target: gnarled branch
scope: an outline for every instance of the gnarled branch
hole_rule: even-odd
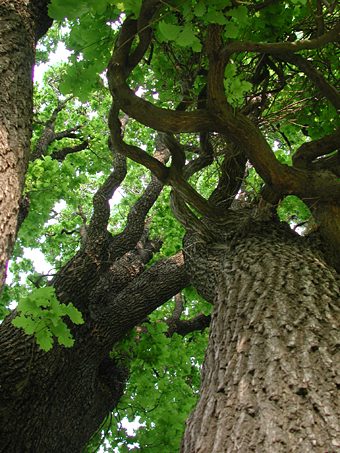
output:
[[[300,146],[296,152],[293,157],[293,163],[295,167],[302,168],[308,168],[313,161],[315,159],[326,154],[328,154],[340,148],[340,127],[334,133],[313,141],[307,142]]]
[[[224,159],[221,168],[221,173],[217,187],[210,196],[209,201],[215,205],[220,209],[225,209],[229,208],[235,196],[239,190],[244,177],[246,161],[246,154],[240,150],[232,146],[231,149],[226,151]]]
[[[337,89],[327,81],[325,77],[313,66],[312,62],[306,59],[300,55],[291,53],[287,54],[284,53],[278,56],[282,60],[293,64],[298,67],[301,71],[305,73],[308,78],[319,90],[322,95],[332,103],[336,109],[340,109],[340,95]]]
[[[122,332],[127,332],[133,327],[141,322],[153,311],[167,301],[190,283],[184,267],[184,261],[182,252],[179,253],[170,258],[158,262],[145,271],[122,290],[116,297],[108,292],[107,297],[107,302],[101,311],[98,319],[96,323],[101,334],[101,338],[97,339],[110,347],[118,339],[122,338]]]
[[[275,54],[281,54],[289,52],[297,52],[303,50],[310,50],[322,47],[331,42],[339,42],[340,22],[333,29],[314,39],[306,40],[307,39],[291,42],[290,41],[275,43],[260,43],[248,41],[234,41],[225,45],[221,56],[229,55],[236,52],[253,52]]]
[[[86,140],[80,143],[80,144],[69,147],[65,147],[59,150],[52,151],[51,158],[57,160],[61,162],[65,159],[67,155],[79,152],[84,150],[87,149],[89,145],[89,142],[90,141]]]
[[[191,319],[185,320],[177,320],[174,322],[167,320],[166,322],[169,326],[167,333],[167,336],[171,336],[175,333],[180,334],[178,335],[184,336],[195,331],[202,331],[209,327],[211,320],[211,316],[209,315],[200,314]]]
[[[213,115],[205,110],[198,110],[190,112],[169,110],[160,108],[155,106],[151,103],[137,96],[129,87],[126,80],[131,70],[129,63],[130,51],[133,40],[135,36],[136,24],[132,19],[126,19],[121,29],[121,33],[109,64],[107,74],[110,91],[113,97],[123,111],[143,124],[159,131],[176,133],[183,132],[195,132],[215,130],[216,124],[214,120]]]
[[[63,138],[78,139],[82,139],[81,135],[75,133],[84,126],[80,125],[57,132],[55,132],[55,124],[59,113],[64,109],[68,101],[74,96],[70,96],[63,100],[58,99],[57,106],[53,111],[49,119],[43,123],[44,127],[43,131],[29,159],[33,161],[46,155],[49,146],[55,141],[62,140]],[[62,161],[68,154],[86,149],[89,143],[88,140],[83,140],[82,143],[73,147],[66,147],[60,150],[54,151],[51,156],[54,159]]]
[[[145,220],[149,211],[154,204],[162,190],[164,184],[155,176],[153,174],[151,180],[141,197],[137,201],[131,208],[128,215],[126,226],[122,232],[112,237],[110,244],[110,257],[116,259],[121,256],[135,246],[142,236],[145,226]],[[166,168],[164,164],[169,159],[169,154],[167,149],[163,147],[161,142],[159,142],[155,153],[155,155],[151,158]],[[146,154],[142,149],[140,152]]]
[[[115,152],[113,154],[113,164],[114,168],[101,187],[97,191],[93,198],[93,212],[89,226],[88,233],[90,240],[95,242],[98,248],[98,240],[106,231],[110,214],[110,208],[109,201],[126,176],[127,169],[125,156]]]
[[[210,325],[211,317],[210,315],[199,314],[193,318],[185,320],[180,319],[182,314],[184,310],[184,299],[182,293],[175,294],[175,307],[171,316],[167,319],[165,321],[168,326],[167,336],[170,337],[176,333],[180,335],[184,336],[195,331],[201,331]]]
[[[328,170],[330,171],[338,177],[340,178],[340,154],[338,151],[336,154],[322,158],[318,159],[314,162],[311,165],[312,168],[316,170]]]

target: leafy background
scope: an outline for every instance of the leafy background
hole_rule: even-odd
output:
[[[67,138],[52,144],[45,156],[30,162],[26,181],[25,194],[29,195],[30,211],[20,230],[10,269],[11,277],[1,298],[0,313],[2,319],[16,303],[21,314],[15,320],[16,325],[36,337],[38,344],[44,349],[50,349],[55,339],[66,346],[72,346],[72,337],[64,320],[66,315],[75,323],[82,322],[81,315],[70,306],[59,304],[48,281],[74,254],[81,244],[81,228],[92,212],[92,196],[111,170],[112,163],[107,143],[108,138],[107,117],[110,101],[104,74],[123,14],[138,17],[141,1],[74,0],[52,0],[49,12],[57,20],[46,37],[42,39],[37,52],[37,66],[46,63],[61,41],[69,51],[69,59],[48,69],[41,84],[35,84],[34,126],[32,144],[33,152],[47,120],[60,99],[73,95],[58,116],[55,130],[81,126],[82,135],[89,138],[89,148],[79,153],[70,154],[61,162],[52,158],[53,152],[72,143]],[[114,413],[106,419],[87,447],[88,452],[95,452],[104,440],[100,451],[124,451],[173,452],[178,450],[185,420],[195,403],[199,390],[201,366],[209,332],[167,336],[164,320],[171,316],[174,305],[173,299],[154,312],[146,323],[133,329],[128,337],[114,348],[112,355],[122,363],[129,362],[130,376],[125,395]],[[207,25],[212,23],[227,25],[224,39],[249,39],[259,41],[278,41],[287,39],[292,34],[298,39],[311,15],[309,0],[294,0],[277,2],[251,15],[245,5],[231,8],[227,14],[221,11],[232,2],[220,0],[172,1],[165,14],[153,24],[156,38],[152,56],[134,71],[129,84],[146,98],[163,107],[173,108],[181,100],[184,90],[195,97],[203,87],[203,77],[199,74],[207,68],[207,62],[202,50]],[[291,67],[286,67],[287,89],[276,94],[263,113],[261,127],[280,161],[290,165],[293,152],[305,141],[319,138],[334,130],[336,113],[306,82],[303,76]],[[124,228],[129,207],[139,198],[150,179],[150,174],[142,167],[129,160],[127,176],[112,203],[109,231],[116,233]],[[172,255],[180,250],[184,231],[172,215],[169,206],[169,189],[165,188],[152,210],[150,228],[152,236],[163,239],[162,248],[154,259]],[[253,91],[261,89],[261,85],[255,86],[252,78],[258,62],[253,54],[234,58],[225,70],[225,88],[228,99],[234,108],[241,108]],[[310,211],[298,197],[287,196],[278,207],[279,217],[301,232],[312,223]],[[151,153],[155,147],[153,131],[130,119],[125,132],[126,139]],[[217,155],[214,164],[190,180],[204,197],[211,193],[218,179],[220,159]],[[202,312],[209,315],[210,306],[190,287],[183,291],[186,319]],[[248,201],[257,202],[263,183],[254,169],[249,165],[242,189]],[[39,251],[46,257],[47,269],[42,273],[37,271],[32,260],[23,257],[27,248]],[[318,52],[316,62],[321,69],[336,57],[331,47]],[[182,137],[182,143],[195,145],[198,137],[188,134]],[[138,428],[132,436],[125,420],[137,423]],[[334,84],[340,74],[334,71],[327,75]],[[272,73],[271,84],[277,86],[277,75]]]

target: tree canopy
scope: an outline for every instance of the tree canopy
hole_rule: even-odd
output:
[[[73,348],[87,336],[99,318],[108,331],[115,318],[108,314],[110,281],[104,276],[100,285],[92,285],[91,273],[99,280],[99,270],[82,275],[83,253],[97,265],[107,247],[106,265],[115,277],[115,291],[127,299],[145,291],[144,285],[137,289],[127,286],[144,273],[152,274],[163,263],[181,259],[182,242],[186,230],[199,230],[214,239],[213,231],[201,219],[223,224],[230,209],[243,209],[284,222],[320,249],[335,272],[340,270],[340,131],[337,116],[340,100],[337,90],[339,70],[337,53],[340,27],[337,2],[318,0],[263,0],[248,2],[236,0],[125,0],[52,0],[48,10],[55,23],[37,46],[36,65],[46,62],[60,41],[71,51],[68,62],[49,68],[41,85],[34,85],[33,129],[30,156],[18,219],[19,229],[0,308],[3,319],[17,303],[13,324],[31,337],[41,353],[52,354],[57,348]],[[122,451],[178,452],[186,420],[197,400],[200,386],[200,370],[206,348],[212,307],[192,285],[188,270],[171,298],[159,297],[140,319],[132,313],[122,339],[111,336],[111,359],[129,371],[124,394],[91,438],[85,451]],[[43,274],[36,272],[32,260],[23,257],[26,248],[42,251],[49,266]],[[81,297],[102,301],[83,311]],[[132,435],[126,427],[125,419],[140,424]],[[160,287],[172,274],[152,277]],[[68,271],[78,266],[77,274],[68,280]],[[83,290],[86,280],[91,288],[91,296]],[[118,305],[127,320],[130,314]]]

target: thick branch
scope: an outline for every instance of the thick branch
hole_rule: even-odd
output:
[[[45,155],[48,149],[49,145],[55,141],[63,139],[63,138],[80,139],[80,135],[74,133],[83,127],[80,125],[59,132],[55,132],[55,125],[57,118],[58,114],[64,109],[67,103],[72,97],[71,96],[62,101],[58,100],[57,107],[53,111],[49,119],[44,123],[45,127],[30,157],[30,160],[33,161]],[[64,157],[71,152],[75,152],[78,150],[67,152]],[[52,157],[58,160],[64,160],[57,157]],[[86,146],[81,149],[84,149],[88,146]],[[60,150],[61,154],[62,156],[62,150]]]
[[[308,168],[312,161],[317,158],[323,155],[328,154],[336,150],[340,147],[340,127],[334,133],[324,137],[318,140],[307,142],[300,146],[296,152],[293,157],[293,163],[295,167],[302,168]]]
[[[172,335],[176,333],[183,336],[194,331],[201,331],[208,327],[211,320],[211,315],[207,316],[203,314],[200,314],[191,319],[187,320],[180,320],[181,316],[184,310],[184,299],[181,293],[175,294],[175,307],[171,316],[167,319],[165,321],[168,326],[167,336],[171,337]]]
[[[185,179],[188,179],[196,173],[203,169],[204,168],[212,164],[213,160],[213,155],[202,155],[197,158],[192,160],[187,164],[183,170],[183,175]]]
[[[240,113],[235,113],[229,104],[226,98],[224,86],[224,70],[229,57],[226,54],[224,58],[219,57],[222,44],[221,33],[221,27],[215,26],[210,26],[209,30],[207,46],[209,57],[208,88],[208,101],[209,109],[217,111],[219,123],[224,126],[224,134],[237,148],[246,150],[249,158],[262,178],[269,184],[279,183],[282,179],[283,167],[276,158],[272,150],[259,129],[245,116]]]
[[[260,43],[248,41],[234,41],[225,45],[223,52],[223,56],[227,54],[228,55],[235,52],[254,52],[274,54],[281,54],[289,52],[297,52],[303,50],[310,50],[322,47],[331,42],[339,42],[340,22],[333,29],[316,38],[308,40],[301,40],[293,42],[287,41],[288,42],[270,43]]]
[[[139,241],[135,249],[130,251],[117,260],[111,263],[107,271],[102,273],[99,277],[96,285],[89,297],[90,302],[89,309],[91,313],[91,318],[95,320],[99,317],[102,309],[102,306],[109,297],[116,295],[141,274],[145,270],[145,266],[151,259],[155,252],[159,251],[161,245],[160,241],[151,241],[147,239],[143,241]]]
[[[221,173],[217,187],[210,196],[209,201],[221,209],[229,208],[235,196],[239,190],[244,177],[246,161],[245,153],[234,148],[230,150],[230,152],[227,151],[221,167]]]
[[[200,144],[199,157],[190,161],[183,169],[183,175],[185,179],[188,179],[197,172],[210,165],[213,161],[213,150],[208,133],[200,133]]]
[[[185,153],[181,145],[175,138],[173,134],[169,134],[161,133],[160,136],[161,139],[168,149],[170,151],[172,158],[171,166],[172,166],[178,170],[181,171],[184,165],[186,160]]]
[[[72,128],[71,128],[55,133],[54,141],[55,140],[61,140],[64,138],[78,139],[79,137],[80,139],[79,134],[74,133],[83,127],[80,125],[77,126]]]
[[[115,153],[114,152],[113,163],[114,169],[102,185],[97,191],[93,198],[93,212],[88,231],[89,239],[90,242],[95,242],[97,248],[98,246],[98,240],[106,230],[110,214],[110,208],[109,201],[126,176],[127,169],[125,156]]]
[[[148,48],[151,41],[152,35],[152,29],[150,26],[150,22],[154,16],[158,6],[161,4],[160,0],[144,0],[142,4],[141,9],[136,26],[136,33],[138,30],[139,41],[137,46],[129,57],[129,67],[131,71],[141,60],[145,54]]]
[[[158,262],[143,273],[133,281],[116,297],[112,297],[111,301],[108,293],[108,303],[105,309],[102,310],[100,318],[97,323],[98,329],[103,334],[103,341],[110,345],[114,342],[122,337],[122,332],[128,332],[131,328],[140,323],[153,311],[163,304],[189,284],[189,279],[184,268],[184,260],[181,252],[172,257]]]
[[[51,155],[51,158],[57,160],[61,162],[65,159],[67,155],[79,152],[84,150],[88,148],[89,144],[90,143],[86,140],[81,143],[77,145],[70,147],[65,147],[59,150],[54,151]]]
[[[186,180],[181,172],[174,168],[170,168],[170,172],[168,180],[173,189],[185,202],[189,204],[194,208],[201,214],[207,217],[212,219],[218,217],[218,214],[215,210],[214,206],[207,200],[198,193]]]
[[[120,150],[121,153],[133,160],[141,164],[150,170],[158,179],[164,183],[166,182],[168,175],[168,168],[159,161],[145,152],[140,148],[136,146],[128,144],[122,139],[121,129],[121,125],[118,116],[119,110],[116,103],[114,101],[110,110],[109,119],[109,127],[111,135],[111,139],[113,144],[115,148]]]
[[[210,130],[224,133],[236,147],[247,151],[248,157],[260,175],[271,188],[279,193],[289,194],[293,193],[303,198],[322,199],[338,199],[340,191],[339,183],[332,179],[325,183],[323,176],[288,167],[277,160],[272,150],[259,129],[244,115],[237,113],[228,105],[225,95],[223,83],[224,77],[224,70],[229,54],[235,50],[227,47],[223,52],[220,35],[221,29],[217,26],[210,26],[207,48],[209,56],[208,91],[208,107],[210,114],[204,110],[198,110],[194,112],[170,111],[159,108],[144,100],[137,97],[129,88],[126,82],[128,60],[135,27],[127,20],[122,27],[121,42],[114,52],[108,70],[108,76],[111,93],[117,100],[119,107],[140,122],[157,130],[169,132],[196,131],[204,132]],[[204,215],[212,218],[216,216],[214,208],[190,186],[180,172],[174,167],[168,169],[158,163],[150,156],[139,148],[124,143],[114,123],[110,128],[113,138],[127,156],[149,168],[163,183],[170,184],[181,198]],[[332,31],[315,40],[287,43],[294,51],[303,48],[313,48],[334,38],[337,27]],[[274,43],[274,52],[287,50],[285,43]],[[271,45],[265,44],[266,52],[261,48],[261,53],[266,53]]]
[[[145,220],[148,213],[154,204],[162,190],[163,186],[162,182],[156,177],[152,176],[151,180],[141,197],[137,201],[131,208],[128,215],[126,226],[122,232],[114,236],[110,242],[110,250],[111,258],[117,258],[133,248],[140,239],[144,231],[145,225]],[[161,165],[167,161],[169,157],[168,151],[158,141],[158,145],[154,159]]]
[[[208,229],[205,225],[191,210],[187,205],[181,196],[172,189],[170,196],[170,206],[173,213],[176,219],[184,226],[187,231],[195,231],[201,234],[207,238],[210,237],[210,233]]]
[[[122,26],[120,37],[109,64],[107,74],[110,90],[113,97],[123,111],[143,124],[159,131],[176,133],[183,132],[193,132],[215,130],[215,125],[213,116],[204,110],[199,110],[191,112],[167,110],[155,106],[149,102],[136,96],[126,83],[126,79],[130,71],[129,60],[129,54],[133,39],[135,35],[135,24],[128,18]]]
[[[324,34],[325,28],[323,13],[322,0],[317,0],[316,5],[316,10],[315,17],[317,28],[317,32],[319,36],[323,34]]]
[[[340,154],[339,152],[334,155],[325,157],[326,158],[321,158],[312,163],[311,167],[316,170],[328,170],[330,171],[338,177],[340,178]]]
[[[310,61],[304,58],[301,55],[289,53],[291,54],[283,54],[278,57],[282,60],[291,63],[298,67],[302,71],[303,71],[312,83],[318,88],[322,95],[332,103],[336,109],[340,110],[340,95],[337,89],[328,82],[325,78],[313,65]]]
[[[340,200],[340,185],[336,178],[327,178],[322,174],[290,167],[282,164],[276,159],[275,155],[259,129],[253,122],[240,113],[236,113],[228,106],[223,87],[224,73],[224,63],[216,57],[216,34],[217,26],[212,31],[209,45],[211,50],[209,61],[208,90],[208,101],[212,109],[215,105],[218,113],[218,119],[221,125],[224,124],[224,133],[233,144],[239,149],[246,150],[247,156],[259,174],[269,186],[273,190],[280,194],[293,194],[312,200],[336,201]],[[227,61],[227,54],[224,59]]]
[[[176,333],[182,336],[184,336],[195,331],[202,331],[209,327],[211,320],[211,316],[209,315],[200,314],[189,320],[176,320],[174,323],[172,320],[166,321],[169,327],[167,332],[167,336],[171,336]]]
[[[115,146],[117,146],[123,154],[151,170],[152,172],[162,183],[171,185],[174,189],[184,200],[190,204],[202,214],[213,218],[216,215],[213,208],[208,201],[203,198],[184,178],[181,171],[176,168],[176,166],[167,167],[158,160],[146,153],[139,147],[127,144],[123,140],[121,136],[119,122],[117,118],[117,108],[113,105],[110,116],[109,122],[112,140]],[[171,146],[173,153],[176,153],[175,163],[178,164],[181,159],[181,166],[183,161],[183,156],[179,157],[180,151],[174,151],[175,143],[173,139]]]

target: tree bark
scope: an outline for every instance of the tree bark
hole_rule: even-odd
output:
[[[47,30],[53,21],[47,17],[47,0],[33,0],[29,2],[0,0],[0,146],[0,291],[5,280],[7,263],[13,249],[17,228],[17,218],[30,149],[31,125],[33,112],[32,99],[32,92],[33,86],[32,75],[35,52],[35,43]]]
[[[0,453],[76,453],[81,451],[103,421],[115,407],[123,392],[128,373],[127,364],[117,363],[109,357],[115,343],[122,339],[135,325],[142,323],[149,314],[176,294],[189,283],[185,273],[182,253],[158,262],[146,270],[138,257],[138,253],[129,252],[108,270],[95,272],[80,252],[72,263],[66,266],[61,273],[61,277],[55,280],[55,286],[59,299],[64,302],[72,301],[81,311],[86,321],[84,325],[72,327],[75,343],[71,350],[56,345],[47,354],[38,348],[33,337],[25,335],[22,330],[14,327],[11,322],[15,313],[6,318],[0,326]],[[95,278],[89,276],[91,272],[95,274]]]
[[[310,248],[305,240],[271,222],[264,224],[253,223],[244,238],[244,228],[235,220],[233,235],[220,231],[221,242],[208,245],[201,237],[188,236],[186,260],[193,282],[203,295],[214,304],[209,344],[202,372],[200,399],[188,422],[182,445],[182,453],[262,452],[276,453],[283,452],[315,453],[336,452],[340,447],[340,401],[337,394],[340,381],[339,357],[336,359],[340,342],[339,330],[339,275],[327,265],[318,252]]]

